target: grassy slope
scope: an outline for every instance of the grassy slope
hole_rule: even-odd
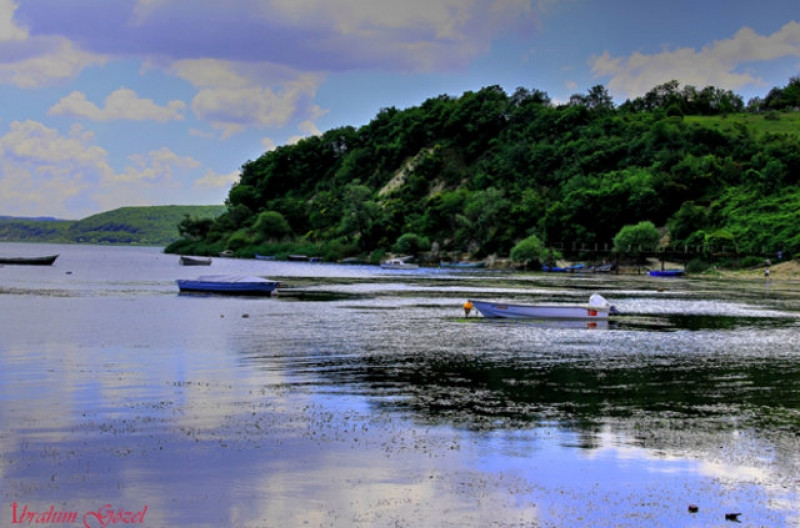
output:
[[[125,207],[91,216],[78,221],[47,221],[6,218],[0,219],[0,240],[9,241],[71,243],[105,243],[114,244],[165,245],[177,239],[179,235],[177,226],[187,214],[195,218],[214,217],[220,214],[224,209],[223,205],[216,206],[173,206]]]
[[[781,134],[787,134],[791,136],[800,136],[800,112],[774,113],[756,114],[745,113],[726,116],[687,116],[683,119],[688,123],[697,123],[710,128],[715,128],[725,132],[733,132],[742,124],[758,137],[766,133]],[[768,119],[770,115],[778,117],[776,119]]]

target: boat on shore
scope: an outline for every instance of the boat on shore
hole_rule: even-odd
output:
[[[616,308],[600,295],[596,293],[590,297],[588,304],[569,305],[565,304],[542,304],[538,305],[505,303],[470,299],[465,306],[465,311],[468,306],[476,308],[485,318],[544,319],[602,320],[607,320],[611,314],[618,314]]]
[[[585,269],[585,265],[583,263],[567,266],[554,266],[542,265],[542,271],[546,272],[569,273],[579,272]]]
[[[186,266],[207,266],[212,264],[212,258],[195,257],[182,255],[180,258],[180,264]]]
[[[653,277],[677,277],[682,276],[685,274],[684,270],[672,269],[668,270],[649,270],[648,274]]]
[[[48,266],[53,264],[59,255],[55,255],[36,257],[0,257],[0,264],[9,265],[27,265]]]
[[[410,263],[403,259],[399,258],[395,258],[381,262],[380,266],[382,269],[399,270],[411,270],[418,269],[420,265],[416,264]]]
[[[260,277],[250,276],[224,275],[207,275],[191,279],[180,279],[176,281],[180,292],[193,293],[209,293],[216,294],[268,296],[272,294],[281,283]]]

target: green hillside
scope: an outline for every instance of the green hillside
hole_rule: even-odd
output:
[[[193,206],[171,205],[170,206],[126,207],[94,215],[78,221],[43,219],[24,219],[9,217],[0,218],[0,241],[109,244],[127,244],[161,246],[169,244],[179,238],[178,225],[188,217],[195,219],[213,219],[224,211],[224,206]]]
[[[699,248],[710,256],[732,252],[800,254],[800,96],[800,78],[792,78],[789,84],[745,105],[740,95],[712,87],[700,90],[673,82],[655,87],[643,97],[616,106],[602,85],[573,96],[567,104],[555,105],[544,92],[520,88],[510,95],[495,85],[457,97],[441,95],[409,109],[384,108],[365,126],[338,128],[267,153],[243,164],[241,180],[229,193],[226,211],[213,222],[183,224],[184,239],[168,247],[167,251],[213,254],[229,248],[241,256],[301,252],[335,259],[352,256],[377,258],[389,251],[412,253],[431,249],[476,257],[509,255],[519,242],[535,236],[529,247],[554,248],[574,253],[572,248],[612,246],[623,227],[647,223],[660,230],[656,240],[663,246]]]

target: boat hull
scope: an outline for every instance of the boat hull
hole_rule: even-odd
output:
[[[51,256],[35,257],[0,257],[0,264],[9,265],[30,265],[47,266],[52,265],[59,255],[49,255]]]
[[[230,295],[269,296],[276,290],[280,283],[276,281],[240,281],[204,280],[200,279],[192,280],[179,280],[177,282],[180,292],[191,293],[221,294]]]
[[[393,264],[383,263],[379,266],[383,269],[392,270],[415,270],[419,269],[419,265],[413,264]]]
[[[212,258],[199,258],[195,257],[181,256],[180,259],[180,264],[186,266],[209,266],[212,262]]]
[[[608,306],[596,306],[587,304],[581,305],[526,305],[469,300],[469,301],[485,318],[539,319],[599,320],[607,320],[612,308]]]
[[[648,274],[653,277],[679,277],[684,275],[684,270],[665,270],[661,271],[657,270],[648,270]]]

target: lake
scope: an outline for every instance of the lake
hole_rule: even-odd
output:
[[[724,515],[735,512],[746,526],[800,526],[800,283],[787,281],[659,279],[642,276],[567,275],[436,269],[389,271],[375,267],[216,258],[211,267],[184,267],[157,248],[0,244],[0,256],[61,255],[52,267],[0,266],[0,523],[99,527],[130,524],[151,527],[427,527],[730,526]],[[583,302],[598,291],[623,312],[607,325],[488,320],[462,310],[467,297],[524,302]],[[278,298],[245,298],[179,294],[174,280],[212,273],[264,275],[284,283]]]

